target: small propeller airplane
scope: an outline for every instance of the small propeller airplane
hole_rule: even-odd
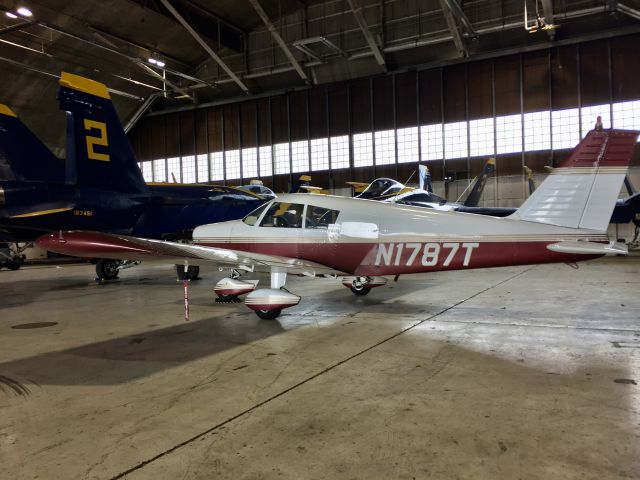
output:
[[[139,260],[156,260],[187,265],[209,263],[232,269],[232,274],[218,282],[214,290],[219,297],[228,300],[247,293],[245,304],[262,319],[275,319],[283,309],[299,304],[300,297],[284,289],[288,273],[310,276],[332,275],[356,295],[367,295],[372,288],[385,285],[386,277],[424,272],[587,260],[607,254],[627,254],[627,246],[608,241],[606,229],[640,132],[599,128],[591,131],[516,212],[504,218],[428,209],[359,199],[320,195],[292,194],[283,195],[260,207],[241,220],[200,226],[193,231],[193,245],[119,235],[82,231],[57,232],[39,238],[36,243],[44,249],[68,255]],[[256,283],[239,279],[242,274],[261,270],[270,272],[271,288],[256,289]]]
[[[241,218],[275,195],[264,186],[259,193],[225,186],[151,183],[146,184],[105,85],[83,77],[62,72],[58,100],[67,117],[67,160],[59,159],[26,127],[8,106],[0,104],[0,242],[29,242],[47,232],[59,230],[77,229],[124,233],[147,238],[183,240],[190,240],[193,229],[201,224]],[[134,265],[121,259],[99,259],[96,266],[96,273],[101,280],[117,278],[119,269]],[[195,267],[186,272],[188,277],[196,278],[199,270]]]

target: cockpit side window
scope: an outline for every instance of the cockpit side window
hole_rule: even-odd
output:
[[[251,226],[255,225],[260,216],[268,206],[268,204],[266,204],[259,207],[245,216],[242,221],[246,224],[250,226]]]
[[[340,211],[309,205],[307,207],[305,223],[305,227],[311,229],[328,229],[329,224],[335,224]]]
[[[260,224],[261,227],[297,228],[302,228],[302,217],[304,208],[304,204],[297,204],[282,202],[273,202],[270,206]]]

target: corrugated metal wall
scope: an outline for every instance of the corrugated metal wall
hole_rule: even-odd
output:
[[[368,181],[375,177],[386,176],[406,180],[415,169],[419,156],[412,162],[359,168],[353,166],[353,135],[423,125],[469,121],[530,112],[556,110],[640,99],[640,59],[633,45],[640,45],[640,34],[607,40],[579,44],[420,71],[411,71],[318,86],[281,95],[218,106],[147,117],[140,122],[129,135],[139,161],[177,157],[344,135],[349,135],[349,168],[313,172],[313,183],[331,188],[348,180]],[[521,174],[523,163],[539,172],[565,152],[558,149],[500,155],[498,163],[500,175]],[[487,155],[475,157],[468,155],[462,158],[431,160],[429,164],[435,181],[441,180],[445,173],[458,172],[458,178],[471,178],[477,174]],[[263,176],[264,184],[283,192],[299,173]],[[226,181],[230,184],[247,183],[255,175]]]

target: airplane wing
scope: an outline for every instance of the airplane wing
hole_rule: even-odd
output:
[[[40,248],[60,254],[89,258],[105,258],[123,260],[136,260],[141,261],[158,260],[176,264],[187,262],[197,265],[208,263],[220,266],[237,267],[241,265],[256,267],[278,267],[286,269],[291,273],[305,273],[311,271],[319,274],[336,271],[324,265],[305,260],[273,255],[260,254],[226,249],[120,235],[85,231],[68,231],[44,235],[35,241]]]

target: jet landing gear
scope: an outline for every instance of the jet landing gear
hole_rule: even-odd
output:
[[[96,264],[96,273],[97,277],[96,280],[100,283],[106,280],[115,280],[118,276],[120,269],[130,268],[139,264],[141,262],[129,260],[103,259],[99,259]]]
[[[198,279],[199,275],[200,267],[192,265],[188,266],[186,272],[185,271],[184,265],[176,264],[176,268],[177,278],[179,281],[186,280],[194,280]]]
[[[343,277],[341,281],[344,286],[350,289],[353,294],[357,296],[364,296],[368,294],[372,288],[385,285],[387,281],[386,278],[378,276],[369,277],[361,276],[346,276],[348,277]]]

